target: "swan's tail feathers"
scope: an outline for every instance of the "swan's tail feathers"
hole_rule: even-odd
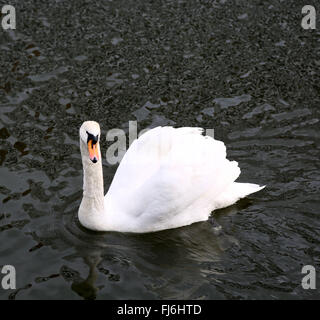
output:
[[[225,208],[226,207],[231,205],[235,203],[242,198],[243,198],[251,194],[259,191],[265,188],[265,186],[260,186],[256,184],[248,183],[243,183],[233,182],[227,189],[227,190],[220,195],[215,203],[215,209]]]
[[[238,193],[239,197],[242,198],[248,195],[259,191],[265,188],[265,186],[260,186],[256,184],[248,183],[240,183],[234,182],[233,186],[234,190]]]

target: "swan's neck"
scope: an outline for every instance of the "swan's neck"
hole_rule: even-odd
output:
[[[83,196],[81,204],[79,210],[79,219],[82,224],[87,227],[91,229],[98,229],[97,221],[101,221],[101,217],[104,213],[104,193],[102,163],[100,148],[99,149],[99,160],[97,163],[93,163],[90,159],[87,147],[81,140],[80,145],[82,159],[83,169]]]

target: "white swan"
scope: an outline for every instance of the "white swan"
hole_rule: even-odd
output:
[[[84,174],[83,197],[78,214],[80,222],[86,228],[99,231],[114,231],[144,233],[179,227],[206,220],[213,210],[231,205],[241,198],[265,188],[255,184],[234,182],[241,173],[237,162],[226,160],[226,149],[224,143],[207,136],[203,136],[201,128],[187,128],[157,127],[145,133],[133,142],[120,163],[108,192],[104,198],[102,161],[99,143],[100,135],[100,128],[98,123],[93,121],[85,121],[80,128],[80,145]]]

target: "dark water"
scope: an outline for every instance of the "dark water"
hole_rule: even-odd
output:
[[[304,290],[301,286],[301,266],[311,264],[316,268],[319,287],[320,261],[319,191],[320,187],[319,159],[320,55],[320,30],[302,30],[301,25],[301,9],[305,1],[98,1],[27,1],[11,1],[17,9],[17,30],[4,32],[0,30],[0,265],[13,264],[17,272],[17,291],[0,290],[0,299],[77,299],[86,298],[109,299],[248,299],[297,299],[320,298],[319,290]],[[127,128],[129,120],[138,120],[139,131],[151,125],[199,126],[215,129],[215,137],[226,142],[229,158],[238,161],[242,170],[240,181],[266,184],[268,188],[216,214],[216,221],[221,227],[220,232],[209,221],[153,234],[138,235],[90,232],[78,225],[77,212],[82,194],[82,170],[78,142],[78,129],[82,122],[89,119],[100,121],[104,138],[109,128]],[[107,190],[116,169],[104,160],[105,189]],[[106,150],[108,144],[103,140],[102,149]],[[320,10],[319,3],[308,1],[316,6]]]

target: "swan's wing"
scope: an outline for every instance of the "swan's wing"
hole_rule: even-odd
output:
[[[199,169],[200,165],[207,164],[211,158],[213,165],[226,158],[226,149],[223,143],[212,138],[202,136],[203,128],[193,128],[185,127],[176,129],[172,127],[158,127],[150,130],[134,141],[124,156],[117,170],[108,192],[109,194],[121,191],[132,191],[132,188],[137,188],[153,175],[162,167],[162,171],[165,165],[173,167],[177,166],[181,171],[183,166],[187,165]]]
[[[108,192],[108,194],[113,194],[117,193],[121,190],[125,192],[132,191],[133,189],[138,187],[146,181],[160,166],[162,159],[164,159],[171,147],[170,141],[171,139],[171,130],[175,130],[170,127],[161,128],[163,127],[157,127],[145,133],[133,142],[125,154],[119,165]]]
[[[117,209],[121,212],[125,212],[127,216],[133,218],[134,224],[141,220],[144,225],[158,225],[165,221],[173,221],[179,215],[191,207],[197,210],[202,208],[206,218],[214,206],[213,200],[227,188],[241,174],[236,161],[226,160],[226,149],[223,143],[208,136],[201,135],[203,129],[195,128],[186,128],[158,127],[144,134],[131,145],[120,164],[106,197],[110,199],[113,203],[117,203]]]

